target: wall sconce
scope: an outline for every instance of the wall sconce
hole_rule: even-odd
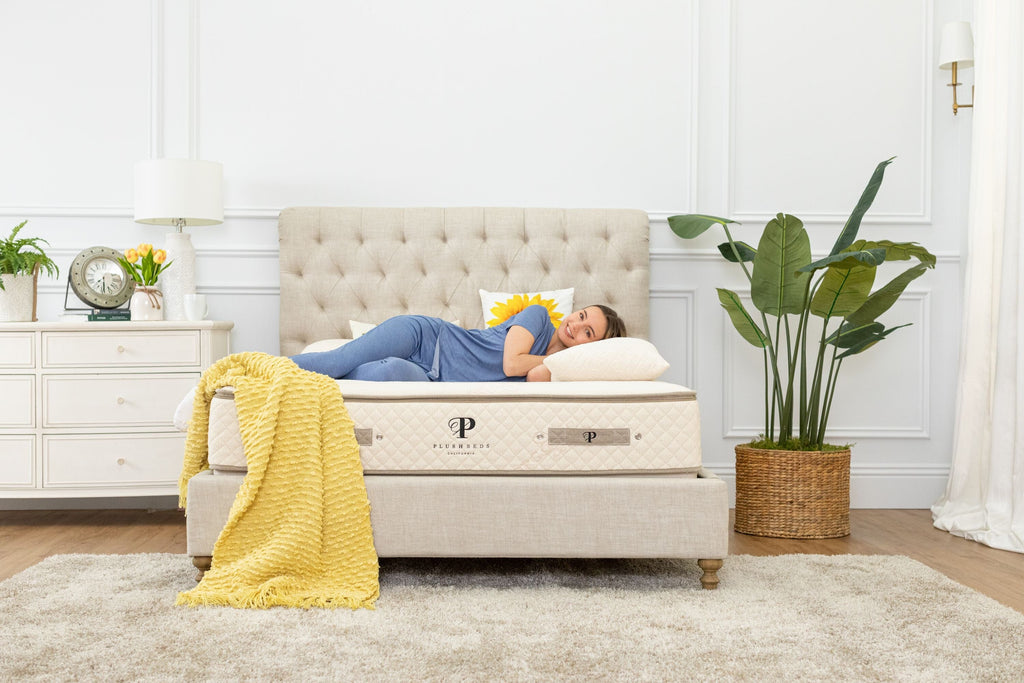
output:
[[[973,107],[974,90],[972,85],[972,99],[970,104],[958,104],[957,98],[958,74],[958,65],[962,68],[969,68],[973,66],[973,40],[970,23],[965,21],[955,21],[946,23],[942,30],[939,57],[939,68],[943,70],[951,70],[951,81],[948,85],[953,88],[953,111],[955,116],[959,108]]]

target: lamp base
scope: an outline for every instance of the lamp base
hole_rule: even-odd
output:
[[[172,265],[161,275],[159,283],[164,299],[164,319],[175,321],[185,320],[184,295],[195,293],[195,253],[189,234],[184,232],[175,232],[166,234],[166,249],[168,262],[173,261]]]

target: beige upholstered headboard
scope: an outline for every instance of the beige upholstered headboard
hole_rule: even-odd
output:
[[[611,306],[624,318],[630,336],[647,338],[649,323],[649,226],[646,212],[634,210],[486,208],[378,208],[302,207],[284,209],[279,217],[281,310],[281,354],[293,355],[313,341],[350,336],[349,319],[375,324],[395,314],[414,313],[460,321],[467,328],[484,325],[478,290],[517,292],[575,288],[574,309],[601,302]]]

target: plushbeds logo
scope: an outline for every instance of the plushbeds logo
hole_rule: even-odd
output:
[[[453,438],[451,442],[433,444],[433,450],[438,451],[443,451],[450,455],[473,455],[481,451],[490,449],[492,445],[483,441],[471,441],[470,432],[476,428],[477,424],[475,419],[471,417],[459,416],[450,418],[447,422],[447,427]]]
[[[463,439],[467,438],[467,432],[475,428],[476,424],[475,420],[470,417],[454,417],[449,420],[448,426],[452,433],[456,438]]]

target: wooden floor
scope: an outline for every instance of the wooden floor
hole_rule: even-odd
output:
[[[1019,611],[1024,612],[1024,555],[998,550],[953,536],[932,527],[930,511],[925,510],[854,510],[851,514],[852,534],[847,538],[824,540],[791,540],[754,537],[732,532],[730,540],[731,554],[772,555],[795,553],[832,554],[887,554],[908,556]],[[0,581],[53,554],[78,553],[115,554],[149,552],[185,553],[185,519],[180,511],[93,510],[61,511],[0,511]]]

